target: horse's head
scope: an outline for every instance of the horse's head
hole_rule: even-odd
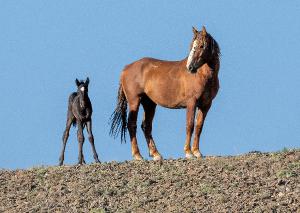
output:
[[[192,42],[190,46],[190,52],[188,57],[186,66],[189,71],[193,73],[196,72],[199,67],[206,63],[210,58],[212,54],[212,49],[211,49],[213,40],[211,36],[207,33],[205,27],[203,26],[201,31],[197,31],[197,29],[193,27],[193,31],[194,35]]]
[[[89,79],[88,76],[85,82],[84,81],[80,81],[76,78],[75,82],[77,86],[77,93],[82,99],[83,101],[88,95],[88,91]]]

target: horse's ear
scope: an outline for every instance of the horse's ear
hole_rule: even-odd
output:
[[[90,81],[88,76],[85,82],[85,85],[88,86]]]
[[[194,26],[192,27],[194,35],[195,35],[199,32],[197,30]]]
[[[79,80],[76,78],[75,82],[77,86],[77,88],[80,84]]]
[[[205,25],[204,27],[203,25],[202,29],[201,33],[202,31],[202,36],[206,36],[207,32],[206,31]]]

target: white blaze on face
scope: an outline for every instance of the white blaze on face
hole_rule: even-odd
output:
[[[187,68],[191,65],[190,64],[192,61],[195,51],[198,46],[198,40],[195,40],[193,43],[193,45],[189,54],[186,66]]]
[[[82,87],[79,89],[83,92],[86,90],[84,89],[86,88]]]

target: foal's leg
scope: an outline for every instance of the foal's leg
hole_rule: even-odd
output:
[[[83,151],[82,149],[84,141],[83,128],[83,123],[81,122],[77,122],[78,128],[77,135],[79,146],[78,164],[85,164],[84,156],[83,155]]]
[[[87,131],[89,136],[87,137],[89,137],[89,141],[91,145],[93,153],[93,157],[94,157],[96,163],[100,163],[99,158],[98,160],[98,155],[95,148],[94,141],[94,137],[92,131],[92,122],[91,120],[87,122]]]
[[[196,125],[195,127],[195,131],[194,140],[192,148],[192,152],[195,157],[200,158],[202,157],[202,155],[199,149],[199,143],[200,135],[202,131],[205,119],[205,118],[210,107],[210,105],[208,105],[208,106],[200,108],[198,108]]]
[[[155,112],[156,104],[148,98],[144,98],[142,101],[142,103],[144,110],[144,116],[143,121],[141,127],[144,133],[144,135],[146,139],[149,150],[149,153],[150,157],[153,157],[153,160],[162,160],[162,156],[159,153],[157,149],[154,141],[152,135],[152,123],[154,116]]]
[[[187,158],[192,158],[193,156],[192,152],[191,151],[190,143],[193,132],[194,126],[195,111],[195,107],[196,101],[191,101],[187,106],[186,123],[186,139],[184,149],[186,157]]]
[[[130,136],[131,143],[131,147],[132,155],[135,160],[141,160],[143,159],[139,151],[139,150],[136,137],[136,129],[137,125],[136,124],[139,106],[140,104],[140,99],[141,98],[137,97],[136,98],[130,101],[129,103],[129,107],[128,124],[128,129]]]
[[[69,117],[67,119],[66,126],[65,130],[63,134],[63,143],[61,152],[59,160],[59,164],[60,166],[63,165],[64,157],[65,149],[66,145],[69,135],[70,128],[72,124],[73,118]]]

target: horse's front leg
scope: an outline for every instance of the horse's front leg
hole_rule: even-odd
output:
[[[196,102],[197,101],[193,100],[187,106],[186,123],[186,139],[184,149],[186,158],[192,158],[193,156],[190,145],[191,139],[193,133],[194,125],[195,112]]]
[[[78,164],[85,164],[85,162],[83,154],[83,149],[82,149],[84,141],[83,128],[83,123],[80,121],[77,122],[78,127],[77,134],[79,152],[78,159]]]
[[[210,103],[208,106],[200,108],[198,108],[197,113],[197,119],[195,128],[194,143],[193,141],[192,151],[193,155],[198,158],[202,158],[202,155],[199,149],[199,143],[200,137],[203,127],[206,116],[208,111],[210,107]]]
[[[89,136],[88,137],[90,138],[88,138],[92,148],[93,154],[94,159],[96,163],[100,163],[99,158],[98,160],[98,155],[95,148],[94,141],[94,137],[92,131],[92,120],[91,120],[87,122],[87,131]]]

